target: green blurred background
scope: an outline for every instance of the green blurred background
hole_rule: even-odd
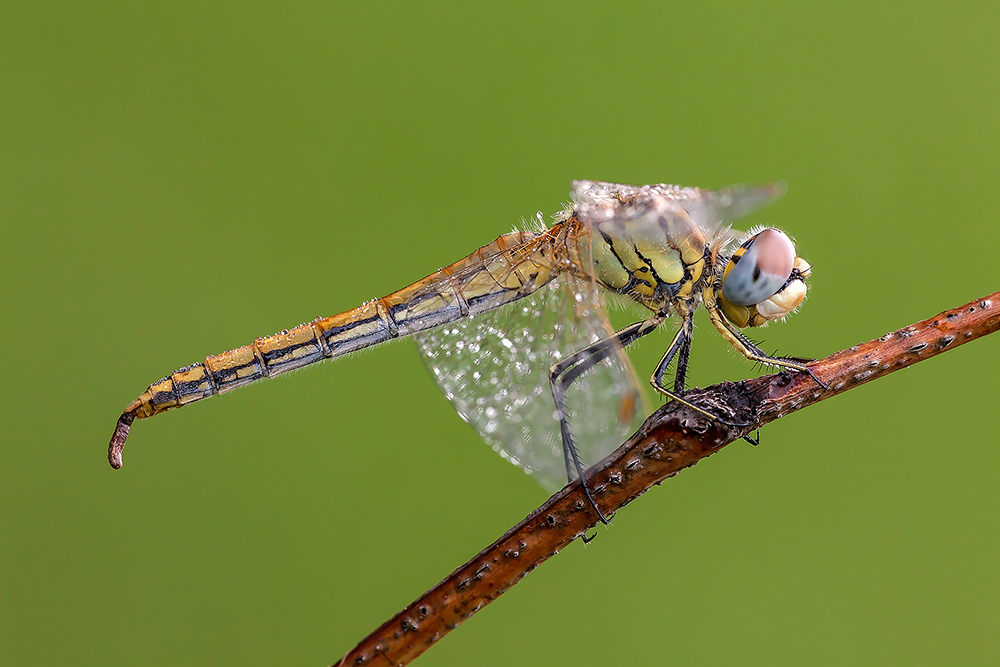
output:
[[[150,383],[181,365],[392,291],[469,252],[538,210],[558,211],[574,178],[714,186],[785,179],[789,194],[755,220],[788,229],[815,270],[809,300],[799,315],[764,332],[765,348],[819,357],[1000,289],[998,202],[1000,11],[993,3],[760,3],[605,4],[464,6],[450,4],[220,3],[8,3],[0,30],[0,198],[3,337],[0,590],[0,663],[14,665],[327,664],[546,499],[531,480],[483,446],[438,392],[409,342],[287,376],[135,426],[121,472],[105,463],[106,444],[122,407]],[[986,664],[1000,653],[996,393],[1000,338],[986,338],[780,421],[763,432],[763,447],[735,445],[635,502],[590,547],[575,543],[433,648],[421,664]],[[754,371],[700,319],[690,378],[696,386],[752,375]],[[645,377],[669,340],[667,331],[643,341],[632,355]]]

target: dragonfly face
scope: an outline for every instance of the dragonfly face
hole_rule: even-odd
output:
[[[716,293],[716,299],[726,319],[740,328],[766,326],[770,321],[782,319],[794,311],[805,299],[807,288],[805,280],[811,272],[811,267],[805,260],[795,255],[795,248],[788,236],[779,230],[767,228],[753,235],[734,252],[725,268],[721,282],[721,287]]]

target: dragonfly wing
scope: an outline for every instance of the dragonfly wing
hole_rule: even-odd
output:
[[[700,191],[700,196],[684,203],[684,207],[692,217],[708,228],[740,219],[772,203],[784,193],[786,188],[783,182],[762,186],[739,185],[717,190]]]
[[[592,283],[563,273],[540,289],[504,307],[414,334],[415,341],[436,382],[464,420],[471,424],[491,447],[509,461],[521,467],[550,492],[566,484],[567,476],[555,407],[549,384],[549,368],[561,359],[612,333]],[[636,428],[641,417],[641,397],[635,373],[626,355],[620,348],[573,383],[567,394],[569,423],[585,466],[594,464],[615,448]]]
[[[783,183],[760,186],[739,185],[717,190],[708,190],[664,184],[641,186],[624,185],[590,181],[574,181],[572,194],[578,217],[591,226],[599,222],[605,230],[617,222],[635,227],[635,221],[646,219],[654,221],[663,216],[695,222],[707,239],[726,242],[735,237],[727,228],[729,224],[776,200],[786,190]],[[657,232],[651,228],[650,232],[655,236]]]

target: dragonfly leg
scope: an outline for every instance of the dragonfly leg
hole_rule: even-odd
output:
[[[691,344],[693,337],[693,312],[683,313],[683,318],[681,326],[650,379],[650,383],[655,390],[670,399],[680,403],[709,417],[713,420],[727,426],[742,427],[748,424],[730,422],[684,399],[682,395],[685,389],[686,375]],[[677,363],[674,386],[672,391],[664,387],[664,377],[669,366],[676,356]]]
[[[768,355],[761,350],[725,319],[715,303],[706,299],[705,303],[712,323],[724,338],[740,351],[746,358],[765,364],[798,371],[806,374],[823,389],[829,389],[828,385],[820,380],[806,365],[807,360],[793,357],[780,357]]]
[[[669,365],[675,356],[677,357],[677,365],[673,392],[677,394],[683,394],[685,390],[687,368],[693,334],[693,314],[686,314],[674,339],[661,359],[651,379],[652,386],[658,390],[664,386],[663,379]]]
[[[584,469],[574,442],[566,412],[565,395],[570,385],[584,373],[616,351],[626,346],[655,329],[663,321],[663,317],[656,317],[627,326],[608,338],[601,339],[569,356],[551,367],[549,373],[550,384],[560,424],[560,431],[568,480],[572,481],[575,477],[579,477],[586,497],[597,513],[601,522],[608,525],[608,520],[598,507],[585,480]]]

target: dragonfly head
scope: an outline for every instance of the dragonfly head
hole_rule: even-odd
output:
[[[716,294],[717,301],[726,318],[738,327],[765,326],[769,321],[782,319],[796,309],[805,299],[807,288],[805,280],[810,274],[811,266],[803,259],[796,256],[794,245],[789,237],[777,229],[765,228],[747,239],[733,254],[723,272],[721,287]]]

